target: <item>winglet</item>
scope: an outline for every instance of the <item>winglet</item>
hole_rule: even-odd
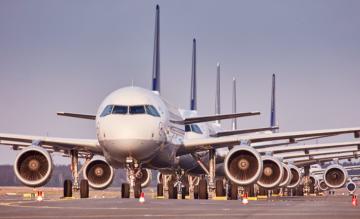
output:
[[[237,101],[236,100],[236,80],[237,79],[233,78],[233,89],[232,104],[232,113],[236,113],[237,109],[236,108]],[[235,117],[232,121],[232,130],[237,130],[237,120]]]
[[[154,42],[153,62],[153,66],[152,85],[152,90],[160,92],[160,10],[159,5],[156,5],[155,25]]]
[[[217,63],[217,69],[216,86],[216,91],[215,108],[215,113],[216,115],[220,115],[221,112],[220,107],[220,63]],[[220,120],[219,120],[216,122],[220,124]]]
[[[192,60],[192,66],[191,83],[191,95],[190,106],[190,110],[197,110],[197,98],[196,81],[196,40],[194,37],[193,41]]]
[[[271,127],[275,127],[277,124],[276,120],[276,116],[275,99],[275,87],[276,77],[274,73],[272,76],[272,85],[271,102],[271,112],[270,125]]]

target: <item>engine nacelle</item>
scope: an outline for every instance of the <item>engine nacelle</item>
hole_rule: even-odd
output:
[[[279,187],[287,187],[290,183],[292,175],[289,166],[283,163],[282,162],[283,170],[283,176],[281,181],[279,185]]]
[[[291,179],[289,185],[286,187],[290,188],[294,188],[298,186],[300,184],[301,180],[301,172],[299,168],[291,164],[287,165],[289,166],[291,174]]]
[[[346,169],[340,165],[336,164],[332,165],[331,165],[325,170],[323,178],[328,187],[333,188],[340,188],[344,186],[345,185],[348,178],[348,174]]]
[[[224,168],[227,178],[231,180],[232,182],[242,186],[245,186],[256,182],[262,174],[263,168],[263,162],[259,153],[254,149],[248,146],[239,146],[232,149],[228,154],[225,159],[224,164]]]
[[[357,188],[355,183],[352,181],[351,181],[346,184],[346,188],[350,194],[353,194],[355,192],[356,188]]]
[[[310,175],[309,177],[310,183],[309,181],[310,185],[311,185],[315,188],[318,187],[319,183],[319,179],[315,176],[314,175]]]
[[[152,174],[151,170],[143,168],[144,169],[141,169],[135,173],[136,180],[140,182],[141,183],[141,187],[143,188],[148,187],[152,180]],[[127,177],[128,183],[129,181],[129,177]],[[158,178],[160,173],[161,174],[159,171],[158,176]],[[159,178],[157,179],[159,180]]]
[[[282,163],[277,159],[273,157],[269,156],[264,156],[262,157],[263,165],[263,171],[261,176],[257,182],[258,185],[264,188],[270,189],[275,187],[279,185],[283,177],[284,173],[284,171]]]
[[[114,170],[105,160],[101,159],[93,159],[87,164],[83,170],[83,173],[84,179],[88,180],[89,185],[91,188],[101,190],[106,188],[111,185],[114,177]]]
[[[319,182],[318,187],[321,191],[325,191],[329,189],[329,188],[326,184],[324,180],[320,179]]]
[[[52,173],[53,168],[53,164],[51,156],[48,151],[40,147],[35,146],[31,146],[22,150],[17,156],[15,160],[14,169],[15,174],[20,181],[22,183],[27,186],[34,187],[39,187],[44,185],[50,180]]]

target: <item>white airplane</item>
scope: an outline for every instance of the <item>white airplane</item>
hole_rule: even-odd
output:
[[[279,140],[287,140],[292,141],[303,138],[345,134],[353,134],[359,138],[360,127],[309,131],[288,132],[282,133],[249,134],[213,137],[185,138],[185,125],[239,117],[257,115],[259,112],[251,112],[191,117],[185,118],[181,116],[181,110],[170,104],[160,96],[159,25],[159,6],[156,6],[156,15],[154,61],[152,90],[136,87],[124,87],[109,94],[100,105],[96,115],[68,113],[59,113],[59,115],[95,120],[97,139],[75,139],[0,133],[0,144],[13,146],[13,149],[22,149],[15,160],[14,168],[16,175],[23,184],[33,187],[43,186],[50,179],[52,171],[52,163],[51,152],[58,152],[70,155],[72,162],[72,168],[74,179],[74,187],[78,188],[78,156],[86,158],[86,164],[82,167],[84,178],[81,182],[80,191],[82,197],[88,196],[88,186],[97,189],[103,189],[111,184],[113,177],[113,168],[124,168],[128,170],[130,184],[123,182],[122,191],[122,197],[129,197],[130,190],[138,197],[141,190],[141,182],[146,182],[149,177],[149,173],[146,169],[154,169],[172,173],[179,170],[179,159],[186,159],[191,163],[196,156],[202,156],[199,152],[208,151],[210,155],[214,149],[234,147],[226,156],[224,163],[226,177],[236,184],[242,185],[246,182],[256,181],[258,177],[245,180],[243,172],[254,166],[255,176],[262,173],[262,160],[257,160],[252,153],[257,153],[255,149],[250,147],[251,143]],[[70,183],[66,180],[65,193],[70,189]],[[104,156],[104,159],[93,158],[94,155]]]

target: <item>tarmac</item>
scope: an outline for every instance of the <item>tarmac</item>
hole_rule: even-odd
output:
[[[24,198],[24,191],[18,192],[13,192],[17,189],[12,190],[0,188],[0,219],[22,218],[27,219],[66,218],[140,218],[144,217],[149,218],[264,218],[268,219],[275,218],[343,218],[360,218],[360,206],[353,206],[351,202],[351,197],[345,195],[314,197],[276,197],[264,200],[249,201],[247,205],[242,204],[240,200],[233,201],[227,200],[169,200],[153,198],[150,189],[145,197],[145,203],[141,203],[136,199],[120,199],[117,189],[104,192],[100,192],[90,191],[90,199],[82,199],[76,198],[64,199],[60,198],[61,194],[61,190],[53,190],[45,191],[45,196],[43,201],[36,201],[36,199]]]

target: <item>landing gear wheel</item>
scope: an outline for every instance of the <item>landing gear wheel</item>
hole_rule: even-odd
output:
[[[64,188],[63,193],[64,197],[72,197],[72,181],[70,180],[65,180],[64,183]]]
[[[168,185],[168,195],[169,199],[177,199],[177,193],[178,195],[177,188],[178,187],[174,187],[174,183],[173,182],[169,182]]]
[[[267,196],[268,193],[267,190],[268,189],[262,188],[260,186],[259,191],[259,195],[262,196]]]
[[[232,183],[230,183],[228,189],[228,196],[229,200],[238,200],[238,186],[236,184]]]
[[[186,198],[187,193],[187,189],[185,186],[181,188],[181,198],[184,199]]]
[[[194,199],[199,199],[199,187],[200,186],[196,185],[194,187]]]
[[[88,180],[83,180],[85,179],[81,180],[80,185],[80,198],[89,198],[89,185]]]
[[[207,199],[208,195],[207,192],[208,194],[207,189],[207,181],[205,179],[201,179],[199,182],[199,199]]]
[[[158,183],[157,186],[157,196],[159,197],[163,196],[163,184],[162,183]]]
[[[225,191],[224,187],[223,180],[217,180],[216,183],[216,197],[220,197],[225,196]]]
[[[138,199],[139,198],[140,198],[142,190],[141,185],[141,183],[140,182],[136,182],[134,188],[134,198]]]
[[[130,198],[130,185],[127,183],[122,183],[121,188],[121,198]]]

